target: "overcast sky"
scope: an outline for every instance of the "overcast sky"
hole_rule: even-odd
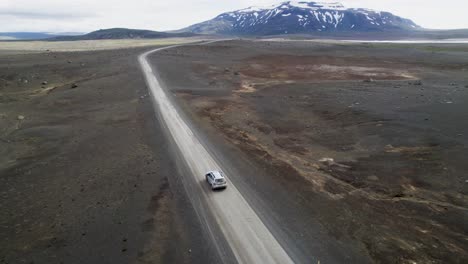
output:
[[[195,23],[210,19],[223,12],[254,6],[285,2],[272,0],[135,0],[0,0],[0,32],[25,31],[64,32],[87,32],[102,28],[121,27],[160,30],[166,30],[179,29]],[[439,29],[468,28],[468,0],[341,0],[346,7],[361,7],[389,11],[397,15],[411,19],[422,27]]]

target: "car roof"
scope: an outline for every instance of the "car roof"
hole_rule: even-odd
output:
[[[225,177],[220,173],[222,172],[216,171],[210,171],[210,172],[215,178],[216,179],[220,179]]]

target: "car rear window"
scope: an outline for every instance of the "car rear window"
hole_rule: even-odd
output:
[[[221,183],[222,183],[226,180],[222,179],[216,179],[216,182]]]

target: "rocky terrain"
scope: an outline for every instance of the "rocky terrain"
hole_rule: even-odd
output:
[[[468,155],[468,116],[465,108],[468,99],[467,58],[467,45],[362,44],[292,41],[231,41],[207,46],[185,46],[154,55],[153,60],[167,88],[171,90],[184,111],[222,152],[223,158],[229,160],[241,170],[239,177],[258,195],[247,198],[250,203],[264,208],[277,217],[265,220],[279,222],[293,242],[289,246],[313,260],[329,263],[463,263],[468,261],[467,225],[468,209],[468,168],[464,158]]]
[[[468,154],[468,77],[468,47],[464,44],[380,44],[314,41],[258,41],[236,40],[200,45],[182,46],[151,55],[150,60],[190,124],[213,146],[213,155],[238,172],[230,178],[266,226],[281,226],[271,232],[285,249],[300,260],[324,263],[467,263],[468,169],[465,158]],[[49,47],[64,47],[64,43],[42,43],[21,43],[40,47],[26,52],[0,48],[0,237],[0,263],[221,263],[204,223],[201,222],[182,183],[183,166],[177,160],[157,118],[136,58],[149,47],[93,51],[70,51],[86,42],[70,42],[66,53]]]
[[[149,47],[103,51],[58,52],[49,47],[49,52],[0,51],[0,238],[0,263],[220,263],[211,253],[210,242],[206,238],[181,185],[177,183],[178,171],[170,157],[168,144],[158,123],[136,57]]]

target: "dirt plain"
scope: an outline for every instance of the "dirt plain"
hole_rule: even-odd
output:
[[[237,40],[202,46],[186,46],[164,51],[153,56],[153,61],[167,88],[171,90],[184,111],[215,143],[234,164],[246,164],[244,180],[259,194],[248,202],[264,201],[284,224],[284,231],[296,241],[297,247],[313,260],[325,263],[468,263],[468,177],[468,110],[468,46],[463,44],[382,44],[258,41]]]
[[[4,41],[0,42],[0,50],[3,53],[9,52],[18,53],[33,53],[50,51],[59,52],[82,51],[112,50],[119,49],[133,48],[160,45],[171,45],[197,41],[201,39],[194,37],[192,38],[176,38],[154,39],[114,39],[92,40],[64,41]]]
[[[47,52],[35,49],[30,52],[9,50],[0,51],[0,235],[0,263],[215,263],[220,262],[211,253],[211,242],[207,240],[181,184],[177,183],[178,175],[177,169],[170,156],[168,143],[156,118],[152,104],[147,94],[146,85],[137,61],[137,56],[150,47],[100,51],[58,52],[49,47]]]

